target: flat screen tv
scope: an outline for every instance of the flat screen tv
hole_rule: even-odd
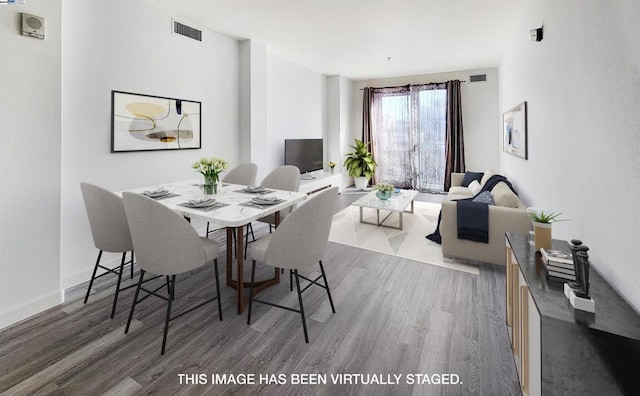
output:
[[[285,139],[285,165],[293,165],[299,168],[301,173],[309,172],[323,169],[323,139]]]

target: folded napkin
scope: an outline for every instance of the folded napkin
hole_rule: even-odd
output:
[[[261,192],[265,190],[266,188],[263,186],[247,186],[243,191],[255,193]]]
[[[204,207],[214,205],[217,201],[213,198],[203,198],[205,199],[200,199],[192,200],[185,202],[184,205],[190,207]]]
[[[163,188],[160,188],[160,189],[153,191],[145,191],[141,194],[143,195],[154,198],[155,197],[159,197],[164,196],[169,194],[171,193],[167,190]]]
[[[283,200],[276,197],[272,197],[261,196],[252,198],[252,202],[259,204],[266,205],[274,204],[282,202]]]

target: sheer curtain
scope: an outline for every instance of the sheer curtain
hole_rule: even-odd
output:
[[[443,191],[445,179],[447,115],[447,91],[444,83],[419,85],[388,88],[371,88],[370,128],[377,166],[375,181],[389,183],[401,188],[413,188],[425,191]]]

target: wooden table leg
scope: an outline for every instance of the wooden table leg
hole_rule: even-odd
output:
[[[226,282],[227,286],[233,286],[232,281],[232,277],[233,247],[233,233],[236,231],[231,227],[227,227],[227,240],[226,263]]]
[[[237,297],[237,313],[238,315],[242,314],[244,307],[246,303],[244,300],[244,279],[243,275],[244,257],[244,246],[243,227],[236,227],[236,241],[237,261],[236,259],[237,267],[237,285],[236,289]]]

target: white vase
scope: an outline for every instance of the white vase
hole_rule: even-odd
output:
[[[355,188],[359,190],[363,190],[367,187],[368,181],[367,177],[361,176],[362,177],[358,177],[354,178],[355,184]]]

